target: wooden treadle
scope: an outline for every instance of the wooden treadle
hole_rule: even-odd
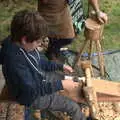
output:
[[[120,97],[116,96],[110,95],[105,94],[97,93],[98,102],[120,102]]]
[[[97,98],[98,102],[120,102],[120,97],[109,95],[98,93],[97,94]],[[82,102],[83,103],[87,101],[83,100],[85,99],[81,97],[81,98],[77,96],[67,96],[67,94],[63,94],[66,96],[79,103],[81,103]]]

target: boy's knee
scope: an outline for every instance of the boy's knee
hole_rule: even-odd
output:
[[[76,103],[74,102],[70,105],[72,106],[69,112],[69,114],[71,114],[73,118],[73,120],[86,120],[86,119],[80,108],[80,106]]]
[[[80,108],[78,104],[77,103],[73,103],[72,107],[73,111],[76,111],[74,112],[79,111],[80,111]]]
[[[75,102],[72,101],[68,102],[68,107],[67,105],[69,112],[73,112],[71,113],[78,111],[80,112],[80,108],[78,104]]]

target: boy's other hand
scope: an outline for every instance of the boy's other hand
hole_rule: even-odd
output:
[[[68,65],[64,65],[63,68],[64,72],[68,72],[72,73],[73,71],[72,67],[71,67]]]
[[[79,87],[79,82],[74,82],[74,81],[70,79],[71,80],[67,79],[66,80],[62,80],[62,83],[64,90],[68,91],[68,92],[75,88]]]

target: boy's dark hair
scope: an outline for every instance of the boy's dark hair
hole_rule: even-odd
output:
[[[11,25],[11,32],[12,40],[15,41],[19,41],[19,43],[21,39],[24,35],[27,39],[27,42],[32,42],[42,38],[43,37],[49,36],[48,35],[48,27],[47,22],[42,18],[44,17],[41,17],[39,12],[35,11],[22,10],[24,11],[17,12],[15,16],[13,18]]]

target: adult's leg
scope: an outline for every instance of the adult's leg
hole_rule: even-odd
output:
[[[49,38],[49,42],[48,46],[47,53],[46,53],[49,59],[50,58],[51,60],[52,56],[53,55],[57,57],[58,54],[59,56],[60,48],[66,45],[71,44],[74,39],[72,38],[67,38],[69,39],[65,38],[67,39],[62,38],[64,39]]]
[[[35,109],[41,109],[39,110],[46,109],[53,111],[58,111],[67,112],[72,118],[72,120],[86,120],[86,119],[80,110],[80,108],[78,104],[64,96],[60,95],[59,95],[56,93],[54,93],[54,94],[42,97],[39,96],[35,101],[32,106],[34,110]]]

